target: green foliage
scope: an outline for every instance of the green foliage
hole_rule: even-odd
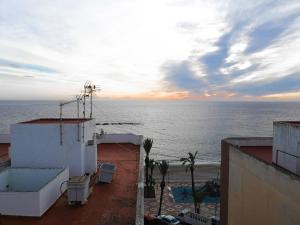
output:
[[[161,175],[164,177],[165,177],[168,171],[169,165],[167,161],[166,160],[162,160],[162,162],[158,163],[158,167]]]
[[[188,154],[188,156],[186,159],[185,157],[180,159],[180,162],[181,160],[183,166],[186,166],[186,173],[189,170],[194,169],[195,161],[198,151],[196,151],[193,155],[190,151]]]
[[[149,138],[148,138],[144,140],[143,145],[144,149],[146,153],[145,162],[145,173],[146,183],[146,187],[149,187],[149,179],[150,181],[149,172],[149,156],[151,148],[152,148],[153,140]]]
[[[153,139],[148,138],[144,140],[143,145],[144,149],[146,153],[146,158],[148,156],[149,158],[149,154],[152,147],[153,141]]]
[[[161,214],[161,210],[163,198],[163,193],[165,186],[165,177],[167,174],[169,166],[168,162],[166,160],[162,160],[162,162],[158,162],[157,164],[161,175],[162,175],[162,179],[160,185],[161,191],[160,198],[160,202],[159,207],[158,214],[159,216]]]
[[[192,186],[192,190],[193,194],[194,204],[195,211],[196,213],[197,205],[197,197],[195,189],[194,176],[194,172],[195,160],[198,152],[196,151],[193,155],[190,151],[188,154],[188,157],[181,158],[180,160],[182,163],[182,165],[186,167],[186,173],[189,169],[191,173]]]

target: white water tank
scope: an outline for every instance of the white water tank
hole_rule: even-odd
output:
[[[99,169],[100,170],[99,175],[99,181],[101,182],[110,183],[112,181],[114,173],[115,173],[116,167],[114,164],[108,163],[102,163],[104,164],[100,164]]]

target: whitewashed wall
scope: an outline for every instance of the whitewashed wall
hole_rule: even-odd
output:
[[[55,179],[52,180],[39,191],[39,196],[40,194],[39,201],[39,214],[40,216],[44,214],[56,201],[67,188],[67,184],[65,181],[69,180],[69,171],[67,167],[66,169],[57,175]],[[64,182],[63,186],[60,185]]]
[[[50,208],[53,203],[61,196],[60,187],[62,182],[69,179],[69,172],[67,167],[55,176],[50,179],[42,188],[36,191],[0,191],[0,213],[4,215],[25,216],[29,216],[38,217],[42,215],[46,211]],[[52,175],[52,171],[45,169],[31,169],[32,178],[38,172],[42,172],[46,175],[49,171]],[[21,175],[23,169],[13,169],[18,171]],[[66,186],[64,184],[62,187],[62,191],[66,190]],[[2,172],[0,175],[0,180],[2,180]],[[26,175],[29,171],[25,171]]]
[[[85,149],[85,172],[88,173],[93,173],[97,171],[97,146],[95,142],[94,141],[94,145],[87,145]]]
[[[84,143],[83,140],[83,124],[62,124],[62,144],[61,146],[60,124],[19,124],[11,125],[11,146],[10,150],[11,164],[12,167],[47,168],[54,168],[69,167],[70,171],[70,176],[79,176],[85,174],[85,147],[88,140],[93,140],[94,136],[95,126],[94,120],[84,122]]]

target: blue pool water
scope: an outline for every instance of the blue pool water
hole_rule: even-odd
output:
[[[177,187],[172,187],[171,190],[174,197],[176,203],[193,203],[192,188],[188,186],[179,186]],[[220,198],[218,197],[207,196],[205,197],[204,198],[203,203],[218,203],[220,202]],[[200,190],[202,188],[197,187],[196,190]]]

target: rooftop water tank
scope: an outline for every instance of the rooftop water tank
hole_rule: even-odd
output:
[[[90,176],[74,176],[76,177],[71,177],[68,182],[68,201],[70,205],[77,204],[85,204],[87,201],[88,197],[92,191],[93,190],[89,188],[90,178]]]
[[[110,183],[112,181],[114,173],[115,173],[116,167],[114,164],[108,163],[102,163],[104,164],[100,164],[99,167],[100,172],[99,173],[99,181],[101,182]]]

